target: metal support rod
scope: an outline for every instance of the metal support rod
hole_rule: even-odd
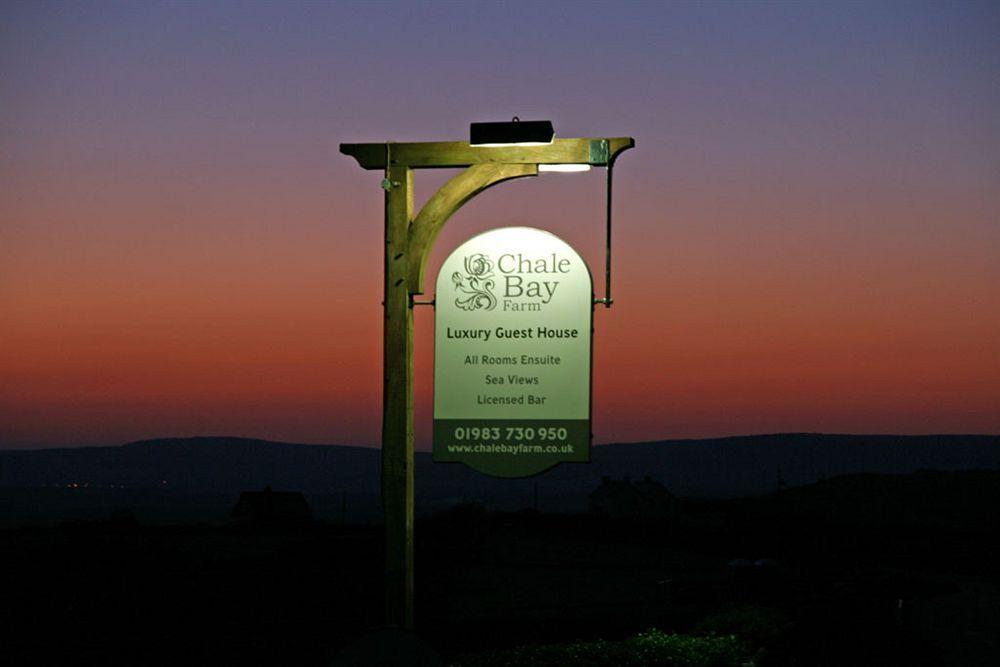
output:
[[[605,274],[605,294],[603,298],[594,298],[594,304],[603,304],[606,308],[610,308],[613,302],[611,287],[612,253],[612,205],[613,169],[614,161],[617,156],[613,156],[607,164],[606,179],[606,251]]]
[[[612,211],[613,173],[614,157],[612,157],[607,166],[606,181],[606,274],[604,304],[607,309],[613,304],[611,285],[612,249]]]

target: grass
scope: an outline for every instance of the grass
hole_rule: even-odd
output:
[[[748,605],[722,610],[707,616],[694,628],[698,634],[719,635],[735,635],[753,646],[767,646],[772,644],[788,631],[791,624],[790,620],[782,611],[772,608]]]
[[[563,667],[567,665],[582,667],[613,665],[624,667],[740,667],[749,660],[749,648],[736,636],[696,636],[666,633],[653,629],[619,642],[600,640],[562,644],[525,646],[490,653],[464,656],[452,663],[453,667]]]

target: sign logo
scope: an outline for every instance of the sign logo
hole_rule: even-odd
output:
[[[494,285],[493,262],[481,252],[465,257],[464,264],[465,275],[457,271],[452,274],[452,278],[456,291],[462,294],[455,301],[456,306],[464,310],[471,311],[482,309],[493,310],[497,304],[497,300],[493,292]]]
[[[487,474],[503,477],[521,477],[537,474],[563,461],[587,462],[590,456],[591,336],[593,296],[591,274],[581,257],[566,243],[546,231],[524,227],[494,229],[464,242],[445,261],[438,275],[435,320],[434,427],[433,459],[440,462],[461,462]]]
[[[464,256],[463,271],[454,271],[450,277],[457,295],[455,305],[464,311],[493,310],[500,304],[504,312],[541,312],[554,299],[564,276],[573,272],[574,261],[579,269],[583,262],[573,250],[574,260],[566,256],[564,252],[540,253],[536,252],[512,251],[498,254],[496,263],[483,251]],[[499,280],[499,299],[494,290],[498,288]]]

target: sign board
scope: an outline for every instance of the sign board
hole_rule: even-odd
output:
[[[526,226],[495,229],[464,242],[444,261],[436,282],[433,457],[437,462],[462,462],[483,473],[501,477],[522,477],[537,474],[563,461],[584,462],[590,461],[591,375],[593,292],[590,270],[577,252],[554,234]]]

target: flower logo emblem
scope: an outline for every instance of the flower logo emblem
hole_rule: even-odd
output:
[[[495,284],[493,272],[493,262],[485,255],[481,253],[476,253],[466,257],[464,261],[465,275],[457,271],[452,274],[452,281],[460,295],[455,302],[458,307],[466,311],[485,310],[493,310],[497,304],[497,300],[492,290]]]

